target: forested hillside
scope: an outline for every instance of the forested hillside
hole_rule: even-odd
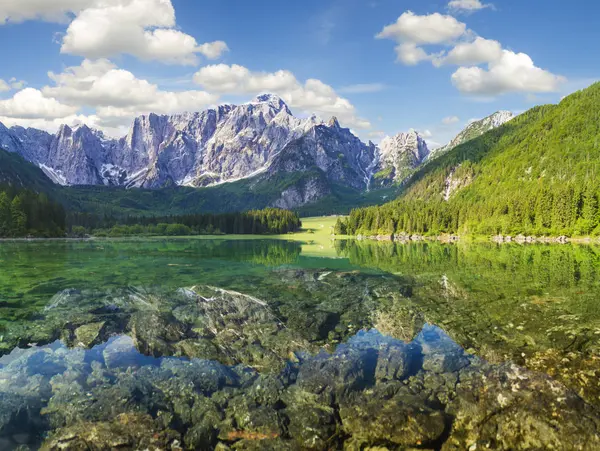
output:
[[[51,237],[64,236],[65,230],[65,210],[59,203],[54,201],[55,186],[40,169],[24,160],[21,156],[0,149],[0,238],[8,238],[32,236],[37,237]]]
[[[382,206],[354,210],[348,219],[338,222],[337,232],[352,234],[399,233],[403,232],[424,234],[455,233],[495,234],[576,235],[600,234],[599,202],[600,186],[600,82],[563,99],[559,105],[536,107],[502,126],[456,148],[422,168],[407,184],[399,199]]]
[[[46,192],[53,191],[56,187],[48,177],[36,166],[28,162],[16,153],[10,153],[0,147],[0,185],[9,186],[16,188],[25,188],[37,191],[44,191]]]
[[[51,201],[46,194],[39,194],[29,190],[18,190],[8,187],[0,190],[0,238],[13,237],[25,237],[29,236],[40,237],[59,237],[65,235],[65,211],[61,205]]]
[[[286,210],[271,208],[261,210],[254,210],[243,212],[219,214],[191,214],[180,216],[153,216],[131,217],[119,219],[84,213],[73,213],[68,216],[72,235],[79,235],[92,234],[96,236],[120,236],[143,235],[172,236],[181,236],[205,234],[283,234],[298,231],[302,225],[298,214]]]

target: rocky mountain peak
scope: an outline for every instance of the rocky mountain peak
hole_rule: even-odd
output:
[[[57,137],[66,136],[71,136],[73,132],[73,129],[69,126],[65,124],[61,124],[59,128],[57,133]]]
[[[289,108],[284,100],[276,94],[266,93],[267,94],[262,94],[256,97],[254,101],[250,104],[263,104],[268,106],[279,112],[280,111],[285,111],[289,114],[291,114]]]
[[[514,113],[508,111],[502,110],[495,113],[488,117],[483,119],[483,124],[489,125],[493,128],[496,128],[511,120],[515,117]]]
[[[503,125],[516,117],[511,111],[499,111],[491,115],[480,120],[475,120],[470,123],[454,138],[447,145],[437,149],[435,151],[432,155],[432,158],[440,155],[456,147],[480,136],[487,132]]]
[[[328,127],[336,129],[340,129],[341,128],[338,120],[336,116],[332,116],[329,120],[327,124]]]
[[[426,158],[429,153],[429,150],[427,144],[422,136],[416,130],[410,130],[409,132],[399,133],[392,137],[387,137],[382,140],[380,146],[380,154],[383,159],[395,159],[402,155],[406,155],[410,154],[414,157],[415,161],[420,162]]]
[[[416,130],[410,130],[409,132],[401,133],[391,137],[387,137],[382,140],[378,148],[378,172],[381,176],[379,182],[389,182],[393,181],[399,183],[406,179],[414,170],[418,166],[427,158],[430,153],[428,146],[423,137]]]

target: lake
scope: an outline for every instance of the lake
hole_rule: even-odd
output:
[[[308,243],[295,241],[255,239],[157,239],[7,242],[0,243],[0,450],[206,449],[233,450],[363,450],[600,449],[600,247],[578,245],[410,244],[346,241]]]

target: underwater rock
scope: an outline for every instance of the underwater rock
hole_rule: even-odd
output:
[[[297,310],[291,312],[287,319],[286,326],[292,328],[298,332],[305,338],[310,341],[327,340],[330,331],[334,330],[340,319],[338,314],[322,311],[307,311]]]
[[[299,387],[309,392],[319,394],[328,388],[335,391],[339,395],[356,390],[361,390],[374,383],[374,375],[377,362],[377,352],[372,349],[359,349],[345,348],[332,355],[322,353],[303,362],[299,370],[297,383]]]
[[[373,322],[374,327],[382,334],[401,340],[407,343],[413,341],[423,328],[425,320],[422,314],[404,298],[394,299],[390,304],[386,303],[379,305],[374,315]]]
[[[102,422],[94,423],[82,422],[69,427],[56,430],[42,445],[40,451],[61,451],[66,449],[76,451],[96,451],[117,449],[138,450],[144,449],[153,450],[167,450],[178,451],[182,450],[180,434],[170,429],[161,429],[149,415],[134,413],[126,413],[118,416],[111,422]]]
[[[409,374],[411,367],[411,356],[415,351],[410,349],[406,346],[397,344],[393,345],[387,345],[378,350],[377,365],[375,371],[375,379],[378,381],[382,381],[398,379],[403,379]]]
[[[336,420],[334,409],[330,407],[326,407],[308,403],[302,403],[289,406],[285,412],[290,421],[288,428],[289,433],[296,442],[302,449],[319,450],[325,450],[330,449],[332,442],[338,431],[338,426]]]
[[[559,383],[542,374],[534,373],[511,364],[484,367],[477,370],[469,369],[461,372],[456,399],[448,405],[447,411],[454,419],[449,438],[442,447],[443,451],[471,449],[523,450],[538,449],[564,449],[583,450],[600,449],[600,411],[586,403],[574,393]]]
[[[183,357],[213,360],[221,360],[223,357],[216,345],[211,340],[204,338],[190,338],[178,342],[173,345],[174,355]]]
[[[172,316],[155,312],[140,311],[133,314],[129,322],[128,327],[130,331],[136,347],[141,353],[156,357],[166,356],[174,354],[173,343],[176,343],[186,338],[188,330],[186,326],[178,321]]]
[[[127,336],[121,336],[109,342],[103,350],[102,355],[107,368],[111,369],[118,368],[127,368],[131,366],[138,366],[139,362],[139,353],[136,349],[133,340]]]
[[[13,449],[20,443],[36,442],[37,431],[45,430],[46,426],[44,420],[38,413],[43,405],[42,401],[36,397],[30,397],[0,392],[0,449]]]
[[[232,450],[249,451],[301,451],[301,448],[297,446],[294,442],[284,440],[280,438],[274,438],[259,436],[250,436],[234,443],[231,447]]]
[[[85,348],[89,348],[95,344],[97,344],[102,341],[102,333],[106,322],[98,322],[81,326],[75,330],[76,344]]]
[[[437,441],[445,431],[446,418],[443,412],[433,410],[427,407],[423,399],[410,393],[404,389],[391,398],[387,400],[372,396],[366,392],[353,399],[351,403],[342,402],[339,413],[345,432],[366,445],[387,444],[393,447],[400,446],[426,446]]]

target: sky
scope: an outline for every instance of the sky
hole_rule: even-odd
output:
[[[298,117],[315,113],[325,120],[334,115],[362,139],[378,142],[385,136],[414,129],[420,132],[432,147],[446,143],[471,121],[504,109],[520,113],[538,104],[559,102],[561,98],[600,79],[600,62],[596,48],[600,40],[600,1],[578,0],[568,3],[556,0],[311,0],[292,2],[277,0],[0,0],[0,43],[3,49],[0,67],[0,121],[8,126],[18,125],[55,131],[61,124],[85,123],[115,137],[124,136],[134,116],[151,113],[165,114],[198,111],[223,103],[243,103],[266,91],[280,95]]]

